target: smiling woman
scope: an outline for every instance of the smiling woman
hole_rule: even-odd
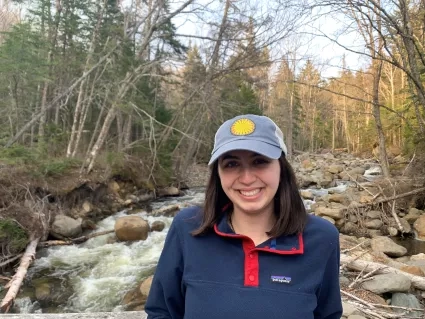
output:
[[[333,225],[319,217],[307,215],[299,193],[294,172],[286,159],[286,148],[281,131],[269,117],[247,114],[228,120],[218,129],[210,162],[210,175],[203,207],[193,207],[182,210],[173,220],[154,277],[145,309],[149,319],[178,318],[194,319],[233,318],[255,319],[260,318],[281,319],[283,312],[286,319],[340,319],[342,312],[341,299],[339,287],[339,233]]]

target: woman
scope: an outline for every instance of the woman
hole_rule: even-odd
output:
[[[204,207],[187,208],[178,213],[171,226],[154,276],[149,296],[145,308],[149,319],[181,318],[190,319],[259,319],[340,319],[342,311],[339,283],[339,234],[335,227],[326,220],[307,214],[298,190],[294,173],[285,156],[287,151],[281,131],[272,120],[264,116],[242,115],[227,121],[218,129],[210,162],[211,172],[207,187]]]

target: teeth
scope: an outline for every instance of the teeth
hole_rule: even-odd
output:
[[[256,190],[248,191],[242,191],[241,189],[240,193],[245,196],[253,196],[259,193],[260,191],[260,189],[254,189]]]

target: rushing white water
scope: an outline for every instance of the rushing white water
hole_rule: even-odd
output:
[[[30,270],[29,277],[37,278],[41,275],[53,278],[61,278],[65,284],[64,290],[73,292],[71,296],[60,308],[60,312],[88,312],[111,311],[122,311],[121,300],[126,293],[136,287],[143,279],[152,274],[159,258],[167,232],[172,221],[172,217],[153,217],[144,212],[132,215],[143,217],[150,224],[157,220],[165,222],[165,229],[161,232],[151,232],[145,241],[125,242],[111,242],[115,237],[114,233],[93,238],[84,243],[79,245],[51,247],[44,253],[45,257],[37,258]],[[180,202],[191,204],[202,202],[204,194],[199,190],[197,191],[188,191],[184,196],[151,203],[154,209]],[[126,211],[122,211],[101,221],[97,225],[96,232],[113,229],[117,218],[128,215]],[[22,312],[32,312],[29,305],[22,307]]]
[[[119,310],[119,304],[125,293],[135,287],[145,277],[151,274],[156,264],[161,252],[167,231],[172,221],[171,217],[150,217],[145,213],[135,214],[142,217],[150,223],[156,220],[164,221],[166,228],[161,232],[151,232],[145,241],[137,241],[129,243],[124,242],[108,243],[108,239],[114,238],[114,234],[96,237],[80,245],[55,247],[49,248],[47,256],[36,260],[31,270],[32,275],[48,269],[48,276],[56,278],[66,278],[73,293],[62,309],[66,312],[82,312]],[[97,231],[113,229],[117,218],[126,215],[124,211],[100,221]]]

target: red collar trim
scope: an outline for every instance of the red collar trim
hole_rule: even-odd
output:
[[[224,237],[238,239],[242,239],[243,241],[247,241],[251,242],[251,247],[252,245],[254,251],[261,251],[273,253],[281,255],[296,255],[303,254],[304,252],[304,248],[303,237],[301,233],[298,235],[297,242],[298,245],[294,245],[291,249],[272,249],[267,246],[263,247],[254,247],[254,242],[253,244],[252,239],[246,236],[232,233],[226,233],[219,230],[217,224],[215,224],[214,227],[214,231],[215,231],[217,235]]]

